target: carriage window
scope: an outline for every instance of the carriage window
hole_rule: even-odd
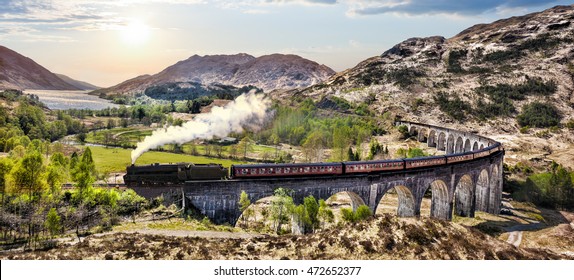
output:
[[[290,168],[285,168],[285,173],[290,173]]]
[[[256,174],[257,173],[257,169],[251,169],[251,173],[250,171],[251,174]]]
[[[329,166],[331,167],[328,167],[328,171],[330,172],[333,171],[333,167]]]
[[[272,174],[274,170],[273,168],[269,168],[269,172],[267,173]]]
[[[310,171],[310,167],[305,167],[304,170],[305,173],[308,173]]]
[[[247,169],[241,169],[241,174],[247,174]]]

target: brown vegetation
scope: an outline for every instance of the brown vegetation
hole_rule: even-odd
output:
[[[308,235],[254,236],[243,239],[187,237],[180,237],[135,233],[118,233],[87,237],[82,241],[73,245],[61,244],[50,250],[18,253],[14,252],[4,252],[0,254],[2,259],[241,259],[405,259],[561,259],[569,257],[537,249],[520,249],[485,234],[475,229],[455,224],[426,218],[416,219],[402,219],[386,214],[350,227],[337,227]]]

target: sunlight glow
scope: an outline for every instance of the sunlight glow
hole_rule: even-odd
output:
[[[150,31],[150,27],[144,23],[138,20],[132,20],[125,27],[120,30],[123,42],[129,45],[135,46],[139,46],[145,43],[149,40]]]

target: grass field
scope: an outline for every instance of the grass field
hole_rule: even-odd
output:
[[[136,144],[145,137],[152,134],[152,129],[148,128],[136,127],[129,127],[125,128],[121,127],[116,128],[100,130],[88,133],[86,138],[86,142],[90,143],[105,144],[105,139],[104,134],[109,133],[115,137],[118,143],[125,143]]]
[[[96,166],[98,173],[103,174],[113,172],[125,172],[127,166],[131,164],[131,149],[96,147],[90,147]],[[143,154],[136,162],[137,165],[156,163],[156,162],[163,163],[191,162],[196,163],[219,163],[228,168],[232,164],[246,163],[243,161],[239,161],[235,160],[214,158],[181,154],[177,154],[165,152],[160,152],[150,151]]]
[[[135,146],[139,142],[143,140],[147,136],[151,135],[154,129],[141,127],[129,127],[125,128],[120,127],[116,128],[101,130],[89,133],[86,138],[86,143],[102,144],[104,145],[113,143],[122,145],[127,144]],[[252,145],[252,150],[249,152],[249,156],[257,158],[261,156],[264,152],[271,156],[275,156],[275,148],[270,146],[258,145]],[[206,145],[201,145],[199,144],[195,146],[198,154],[205,155]],[[191,154],[192,144],[188,143],[181,146],[185,153]],[[230,146],[223,146],[222,157],[228,157]],[[105,135],[108,133],[115,138],[112,142],[106,144]],[[167,151],[173,151],[173,145],[170,144],[164,145],[163,149]],[[216,155],[215,148],[212,148],[211,155]]]

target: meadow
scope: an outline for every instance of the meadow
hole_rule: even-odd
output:
[[[115,172],[125,172],[127,166],[131,164],[131,149],[113,148],[100,147],[94,146],[95,147],[90,147],[98,173],[105,174]],[[148,151],[139,158],[137,159],[136,164],[141,165],[155,163],[166,163],[189,162],[202,164],[207,163],[219,163],[226,167],[228,167],[233,164],[248,163],[244,161],[209,157],[170,153],[168,152]]]

